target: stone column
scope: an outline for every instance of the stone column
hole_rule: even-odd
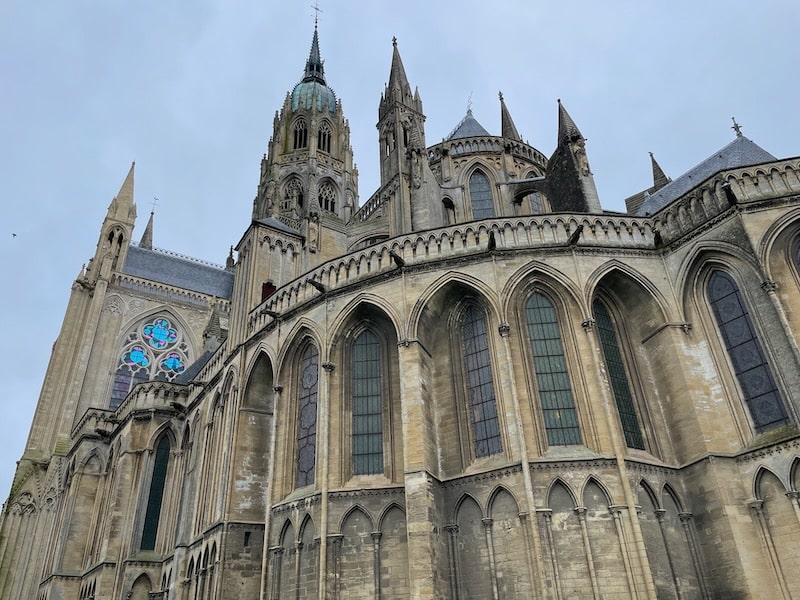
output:
[[[541,514],[544,520],[545,526],[546,536],[553,575],[554,588],[556,597],[557,599],[561,599],[562,595],[558,565],[552,533],[552,509],[539,509],[537,512]]]
[[[458,578],[457,555],[457,549],[456,542],[458,534],[458,525],[454,524],[447,524],[444,528],[447,533],[448,541],[448,567],[450,584],[451,596],[451,600],[458,600],[459,596],[458,591]]]
[[[492,587],[493,599],[495,600],[499,600],[499,594],[497,582],[497,575],[492,533],[493,519],[489,518],[483,518],[482,523],[484,527],[485,537],[485,541],[488,552]]]
[[[382,535],[380,531],[373,531],[371,535],[373,542],[373,561],[374,583],[374,591],[376,599],[380,599],[381,595],[380,559],[380,540]]]
[[[630,561],[628,544],[621,518],[621,508],[616,506],[609,506],[609,511],[612,515],[619,542],[627,579],[629,591],[632,597],[635,597],[637,594],[635,582]]]
[[[787,587],[786,583],[772,538],[763,510],[763,500],[757,499],[748,503],[748,507],[761,540],[766,554],[778,583],[779,587],[784,598],[788,599],[792,597]]]
[[[600,592],[589,538],[586,523],[586,507],[575,507],[574,511],[577,516],[580,526],[585,555],[589,572],[594,598],[600,598]]]
[[[681,589],[680,581],[675,571],[674,562],[664,527],[664,518],[666,513],[665,509],[661,508],[655,510],[654,514],[658,523],[665,549],[667,559],[677,596],[678,600],[682,600],[684,596]]]
[[[704,573],[692,527],[691,521],[693,514],[686,512],[680,512],[678,516],[682,524],[695,571],[698,582],[701,592],[703,598],[710,598],[704,579]]]

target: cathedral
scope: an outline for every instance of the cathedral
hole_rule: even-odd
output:
[[[55,342],[26,445],[0,518],[0,597],[7,599],[321,600],[374,599],[800,599],[800,158],[778,159],[742,134],[684,174],[670,179],[652,157],[653,186],[627,199],[625,213],[602,209],[585,138],[561,101],[553,108],[559,131],[549,156],[524,141],[501,94],[498,125],[491,134],[469,110],[441,143],[427,145],[423,99],[408,78],[395,39],[385,89],[376,91],[380,186],[361,196],[344,105],[327,81],[316,26],[303,74],[276,112],[247,226],[222,266],[156,248],[152,214],[137,242],[131,238],[137,216],[132,165],[100,226],[96,253],[75,279],[60,332]]]

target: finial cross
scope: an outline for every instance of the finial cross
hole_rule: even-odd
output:
[[[157,197],[153,197],[153,201],[151,203],[151,214],[153,214],[157,205],[158,205],[159,200]]]
[[[317,25],[318,21],[319,13],[323,10],[319,8],[319,4],[318,0],[316,0],[315,4],[310,6],[312,7],[312,8],[315,12],[315,26]]]
[[[734,117],[732,117],[733,125],[731,128],[735,131],[737,137],[742,137],[742,134],[741,127],[737,122]]]
[[[472,104],[472,98],[473,94],[474,93],[470,92],[467,105],[467,112],[469,113],[471,112]]]

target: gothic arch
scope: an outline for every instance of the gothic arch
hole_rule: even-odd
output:
[[[661,506],[663,507],[667,504],[666,499],[670,498],[680,513],[686,512],[683,503],[675,490],[668,482],[664,482],[661,489]]]
[[[424,314],[430,310],[434,302],[443,300],[442,296],[458,295],[457,291],[460,290],[479,300],[493,320],[499,322],[500,310],[500,300],[495,290],[485,282],[468,274],[450,271],[439,278],[428,286],[415,303],[409,314],[408,327],[408,336],[415,339],[420,337],[420,329]]]
[[[368,312],[374,312],[381,315],[391,323],[396,338],[400,339],[403,331],[402,319],[394,305],[385,298],[375,293],[362,292],[357,295],[338,311],[329,328],[332,333],[330,337],[331,348],[341,343],[341,338],[352,325],[353,319],[358,319],[359,313]]]
[[[559,489],[559,486],[566,493],[570,500],[573,508],[579,506],[576,495],[569,484],[560,477],[555,477],[549,484],[545,496],[548,502],[547,506],[552,509],[551,501],[555,490]]]
[[[645,493],[650,500],[655,510],[656,509],[661,509],[661,504],[660,499],[651,485],[650,485],[645,478],[640,478],[639,481],[638,489]],[[644,506],[644,503],[640,500],[640,504]]]
[[[539,286],[552,291],[554,295],[563,306],[566,313],[571,308],[578,310],[581,315],[586,314],[586,306],[583,295],[577,285],[567,276],[562,272],[540,261],[532,261],[519,269],[508,278],[499,295],[503,302],[502,315],[507,319],[515,312],[512,306],[516,306]]]
[[[330,414],[340,414],[338,431],[331,431],[335,440],[338,435],[339,443],[334,442],[334,459],[340,452],[339,471],[342,482],[363,475],[382,475],[394,482],[401,476],[403,463],[402,418],[400,407],[400,374],[397,330],[394,322],[382,307],[368,300],[357,303],[350,303],[334,322],[330,355],[339,367],[330,376]]]
[[[613,497],[606,484],[594,475],[589,475],[585,479],[581,488],[580,496],[583,500],[587,488],[592,484],[597,486],[601,491],[608,506],[614,505]]]
[[[386,506],[384,507],[377,519],[377,531],[384,531],[384,522],[387,516],[393,510],[399,510],[403,514],[404,518],[406,513],[405,507],[400,504],[396,502],[391,502]]]
[[[753,478],[753,497],[760,500],[764,500],[761,489],[763,479],[768,474],[772,476],[781,483],[784,492],[791,491],[791,485],[787,486],[786,481],[782,478],[772,469],[764,465],[760,465],[757,470]]]
[[[249,362],[246,372],[247,376],[241,404],[243,408],[261,408],[270,412],[274,411],[273,402],[273,387],[274,379],[273,362],[269,353],[263,347],[259,347]]]
[[[644,275],[615,259],[607,262],[593,272],[587,279],[584,297],[587,306],[591,306],[593,300],[600,290],[604,290],[615,296],[617,303],[628,309],[635,305],[644,303],[649,309],[644,314],[646,321],[642,324],[640,332],[644,334],[651,333],[644,327],[646,323],[652,330],[669,320],[669,314],[668,303],[656,286]],[[625,295],[618,292],[624,289]]]
[[[504,485],[497,485],[491,492],[488,498],[485,513],[490,518],[494,518],[495,501],[503,494],[508,494],[518,509],[520,505],[515,495]]]
[[[287,369],[290,369],[297,350],[298,345],[302,345],[307,340],[313,342],[319,350],[321,362],[327,361],[326,346],[323,342],[325,338],[325,333],[319,325],[309,318],[304,316],[298,319],[291,329],[286,335],[285,340],[278,353],[275,364],[277,365],[276,372],[278,375],[277,379],[282,382],[285,377]]]

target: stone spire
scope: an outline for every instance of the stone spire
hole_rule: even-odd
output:
[[[306,63],[305,72],[302,81],[307,82],[315,81],[327,86],[324,76],[324,66],[320,54],[317,23],[315,21],[315,26],[309,56]]]
[[[562,104],[560,99],[558,99],[558,142],[567,141],[574,141],[578,139],[583,139],[583,136],[575,123]]]
[[[152,250],[153,246],[153,225],[154,213],[155,212],[151,211],[148,221],[139,243],[139,247],[145,249]]]
[[[649,152],[651,162],[653,178],[653,185],[654,191],[659,190],[672,181],[664,172],[654,157],[653,153]]]
[[[133,223],[136,215],[136,210],[134,202],[134,178],[135,162],[132,162],[130,169],[119,191],[112,201],[108,208],[107,219]]]
[[[397,38],[393,37],[392,41],[393,45],[393,52],[389,79],[387,87],[390,93],[394,89],[399,89],[401,93],[411,89],[410,87],[399,52],[397,42]]]
[[[499,92],[499,97],[501,108],[501,133],[502,137],[519,141],[523,141],[521,138],[505,103],[502,92]]]

